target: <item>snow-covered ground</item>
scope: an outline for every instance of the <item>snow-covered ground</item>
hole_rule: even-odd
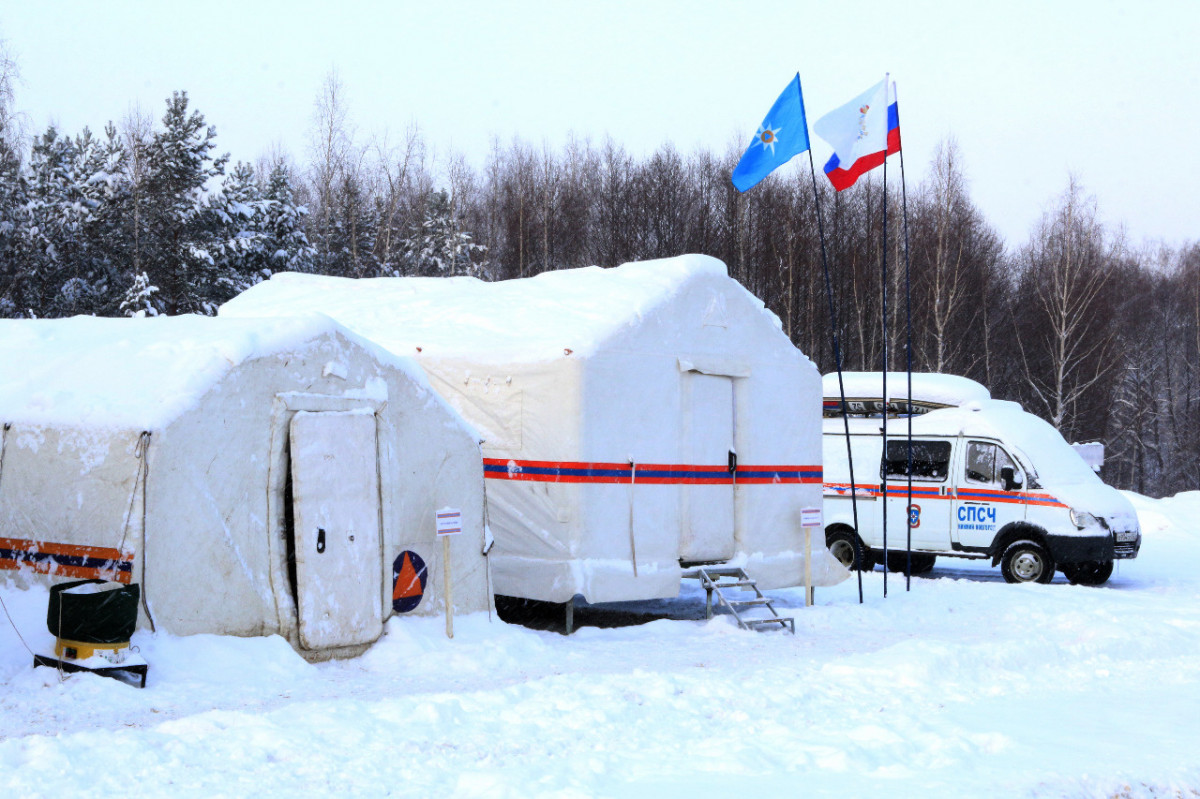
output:
[[[0,796],[288,796],[336,793],[348,796],[754,796],[1153,797],[1200,796],[1200,491],[1158,501],[1133,496],[1144,532],[1143,553],[1100,588],[1004,584],[995,569],[947,560],[905,592],[902,578],[890,574],[885,600],[882,571],[865,576],[865,604],[859,606],[855,580],[818,592],[816,608],[804,609],[800,589],[774,593],[796,618],[796,635],[743,633],[728,621],[658,621],[613,629],[583,628],[571,637],[502,624],[482,614],[456,619],[454,640],[446,640],[441,620],[392,619],[382,640],[360,659],[314,665],[305,662],[280,638],[172,637],[139,632],[134,641],[152,666],[145,691],[86,674],[61,681],[53,669],[36,669],[6,619],[0,617]],[[4,588],[0,593],[29,645],[46,648],[45,591]],[[696,614],[704,595],[693,588],[671,604],[681,615]]]

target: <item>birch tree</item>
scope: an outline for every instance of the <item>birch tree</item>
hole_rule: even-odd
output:
[[[334,232],[338,219],[338,193],[346,179],[347,167],[353,159],[354,135],[350,126],[344,87],[335,71],[331,71],[326,77],[315,105],[313,130],[310,135],[310,174],[311,192],[315,207],[309,218],[312,229],[310,236],[317,249],[317,268],[323,271],[333,262],[338,260],[340,245]]]
[[[1078,435],[1077,409],[1086,395],[1114,378],[1116,329],[1108,302],[1113,283],[1113,253],[1106,251],[1105,234],[1097,218],[1095,200],[1084,197],[1078,181],[1072,176],[1057,208],[1044,216],[1024,252],[1017,311],[1024,317],[1013,342],[1019,354],[1028,394],[1035,408],[1066,436]]]

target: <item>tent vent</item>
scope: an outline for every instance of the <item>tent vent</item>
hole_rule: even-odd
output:
[[[788,629],[794,636],[794,619],[790,617],[781,617],[774,608],[771,600],[758,589],[756,583],[741,567],[727,567],[705,566],[692,569],[681,574],[685,578],[698,579],[706,592],[706,618],[711,619],[713,615],[713,596],[715,592],[721,606],[727,608],[742,629],[764,630],[773,628]]]

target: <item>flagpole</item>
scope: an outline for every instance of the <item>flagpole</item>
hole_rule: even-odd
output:
[[[883,175],[882,232],[881,289],[882,367],[882,395],[883,409],[881,430],[885,467],[881,476],[882,518],[882,536],[884,563],[883,574],[883,596],[887,598],[888,548],[887,531],[888,508],[887,477],[887,427],[888,405],[887,380],[888,364],[887,295],[887,190],[886,134],[887,90],[890,73],[885,73],[884,123],[885,129]]]
[[[897,135],[900,154],[905,270],[906,316],[906,364],[908,387],[907,453],[908,491],[906,519],[907,523],[907,548],[906,591],[911,590],[912,556],[912,536],[913,522],[911,510],[913,505],[912,488],[913,457],[912,424],[913,415],[912,398],[912,328],[911,277],[905,171],[904,166],[904,152],[900,141],[901,135],[897,97],[896,101],[897,115]],[[895,84],[892,91],[895,95]]]
[[[866,557],[865,547],[858,535],[857,492],[854,478],[840,349],[837,326],[819,196],[816,185],[815,172],[799,75],[797,72],[794,82],[795,92],[794,100],[799,104],[799,126],[804,134],[804,149],[808,151],[816,211],[821,244],[822,262],[829,306],[833,351],[837,367],[843,419],[846,435],[848,462],[850,470],[852,509],[855,537],[855,545],[861,567]],[[780,120],[774,116],[781,111],[786,119],[789,115],[788,105],[793,101],[791,93],[793,83],[789,82],[760,128],[754,140],[734,169],[731,178],[740,195],[801,151],[796,148],[781,161],[762,163],[762,157],[769,145],[774,157],[776,140],[774,136],[782,127],[772,127],[772,118],[778,124]],[[860,567],[858,582],[860,605],[863,601],[863,587]],[[754,146],[762,144],[761,150],[755,151]]]
[[[832,346],[838,378],[840,405],[845,435],[850,483],[852,518],[854,529],[854,542],[858,563],[857,576],[859,603],[863,604],[863,586],[862,575],[865,562],[865,549],[860,538],[857,508],[857,490],[854,474],[854,469],[843,376],[843,366],[841,357],[837,323],[837,318],[833,296],[819,196],[815,175],[815,168],[811,146],[808,152],[821,249],[822,264],[830,318]]]
[[[854,544],[858,561],[857,578],[859,602],[864,603],[862,573],[866,558],[866,552],[859,533],[859,525],[857,509],[857,487],[854,475],[854,469],[843,376],[843,367],[840,349],[836,311],[833,299],[832,286],[818,189],[815,177],[815,167],[810,141],[807,149],[810,166],[810,174],[814,197],[814,207],[816,212],[821,250],[823,272],[830,318],[832,348],[838,377],[840,403],[846,442],[851,498],[852,520],[854,531]],[[801,112],[807,138],[807,120],[802,91],[800,97]],[[799,86],[799,73],[796,80]]]

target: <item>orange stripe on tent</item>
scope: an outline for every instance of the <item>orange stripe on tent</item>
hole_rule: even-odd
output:
[[[4,559],[0,559],[0,569],[13,570],[25,569],[37,573],[86,579],[106,579],[128,585],[132,579],[132,574],[114,569],[105,569],[67,565],[49,561],[16,561]]]
[[[123,553],[115,548],[101,547],[19,539],[0,538],[0,549],[17,550],[32,553],[41,553],[102,559],[115,561],[126,560],[132,560],[134,553],[130,552]]]

